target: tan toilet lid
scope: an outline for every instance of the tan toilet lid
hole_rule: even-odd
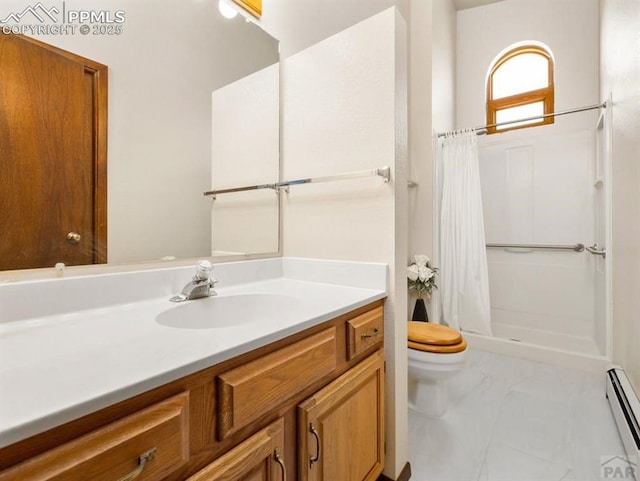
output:
[[[450,346],[459,344],[464,341],[459,331],[443,325],[424,322],[420,322],[408,321],[408,340],[415,343],[437,346]]]
[[[408,341],[408,347],[411,349],[427,352],[440,354],[457,353],[464,351],[467,347],[467,342],[463,339],[460,343],[453,345],[444,345],[444,346],[424,344]]]

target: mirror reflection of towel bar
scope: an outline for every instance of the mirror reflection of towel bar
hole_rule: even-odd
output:
[[[585,250],[585,246],[581,243],[573,245],[552,245],[530,244],[509,244],[487,243],[486,246],[488,248],[494,248],[517,249],[530,249],[553,250],[572,250],[576,252],[582,252]]]

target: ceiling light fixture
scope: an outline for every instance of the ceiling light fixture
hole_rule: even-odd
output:
[[[218,8],[221,15],[227,19],[231,19],[235,18],[238,14],[238,10],[233,6],[226,0],[219,0],[218,4]]]

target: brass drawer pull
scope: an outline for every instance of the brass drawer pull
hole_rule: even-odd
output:
[[[361,339],[365,339],[374,337],[378,335],[379,331],[379,329],[378,328],[374,328],[372,332],[366,332],[362,334],[361,335]]]
[[[274,453],[274,457],[276,461],[280,466],[282,471],[282,481],[287,481],[287,479],[286,468],[283,460],[281,455],[280,454],[279,449],[276,448]]]
[[[131,481],[138,477],[142,473],[146,466],[150,461],[154,459],[157,453],[157,448],[154,447],[148,451],[139,456],[138,461],[138,466],[136,470],[125,476],[119,479],[118,481]]]
[[[316,464],[319,460],[321,455],[321,445],[318,432],[315,427],[313,423],[310,423],[310,432],[314,435],[316,442],[316,456],[314,457],[310,457],[310,468],[315,462]]]

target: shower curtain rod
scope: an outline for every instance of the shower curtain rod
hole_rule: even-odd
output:
[[[520,122],[569,114],[592,110],[603,108],[607,108],[607,102],[605,101],[598,104],[556,112],[508,121],[501,122],[473,128],[477,135],[484,135],[487,133],[487,129]],[[455,131],[437,133],[437,137],[440,138],[460,131]]]

